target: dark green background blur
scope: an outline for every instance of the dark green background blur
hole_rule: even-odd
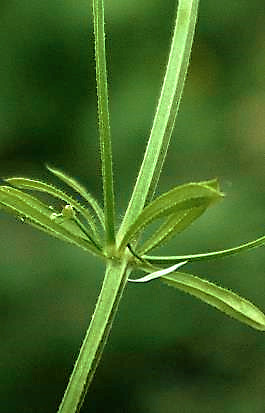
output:
[[[158,193],[184,182],[219,177],[227,197],[169,245],[167,254],[193,253],[233,246],[259,236],[264,232],[265,178],[265,148],[264,129],[265,107],[265,49],[264,2],[257,0],[202,0],[191,64],[181,107]],[[125,295],[101,364],[88,394],[83,412],[174,413],[265,413],[265,335],[240,324],[190,297],[155,282],[147,285],[129,285]],[[45,169],[46,162],[78,178],[101,201],[101,185],[97,130],[91,4],[90,0],[0,0],[0,177],[23,175],[53,181]],[[53,239],[1,212],[0,217],[0,304],[1,308],[0,373],[1,413],[51,413],[56,411],[95,304],[103,277],[103,265],[83,251]],[[176,8],[176,0],[107,0],[106,21],[111,114],[118,216],[122,216],[143,155],[158,97],[169,48]],[[191,266],[187,270],[235,290],[265,309],[264,248],[238,256]]]

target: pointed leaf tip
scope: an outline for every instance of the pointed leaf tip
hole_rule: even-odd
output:
[[[163,241],[164,237],[161,231],[165,231],[169,234],[174,226],[174,219],[171,223],[171,219],[175,214],[176,217],[184,215],[190,210],[197,208],[197,212],[191,214],[185,221],[185,226],[183,221],[179,226],[184,228],[203,212],[198,208],[203,208],[205,209],[210,205],[223,197],[223,195],[217,188],[219,188],[217,180],[212,180],[203,182],[186,184],[178,186],[163,194],[147,205],[130,226],[124,236],[121,245],[124,246],[132,239],[139,234],[150,224],[156,220],[161,219],[170,219],[170,223],[166,224],[166,228],[163,226],[159,228],[155,238],[150,241],[150,245],[146,245],[144,249],[145,251],[149,250],[152,245],[157,245]]]

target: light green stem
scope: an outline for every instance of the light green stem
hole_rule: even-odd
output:
[[[128,266],[128,260],[124,259],[122,262],[114,261],[109,262],[106,269],[105,277],[100,295],[98,299],[95,311],[85,337],[62,401],[59,408],[58,413],[75,413],[79,412],[90,383],[100,360],[105,345],[107,341],[116,312],[126,283],[129,275],[130,270]]]
[[[104,0],[93,0],[94,31],[95,37],[96,78],[98,101],[98,116],[99,124],[100,146],[103,186],[105,222],[106,234],[106,244],[109,245],[114,244],[115,236],[114,213],[114,198],[113,177],[112,158],[111,137],[109,115],[107,74],[106,63],[105,38],[104,23]]]
[[[173,131],[176,118],[184,86],[191,52],[197,17],[197,13],[199,0],[179,0],[177,18],[171,46],[167,68],[150,136],[142,164],[137,179],[132,196],[120,229],[118,235],[118,240],[121,240],[124,234],[132,223],[141,212],[147,201],[151,199],[155,191]]]

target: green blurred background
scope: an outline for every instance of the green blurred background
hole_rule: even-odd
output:
[[[205,0],[200,5],[199,19],[189,74],[181,107],[158,193],[184,182],[218,177],[227,197],[169,245],[167,254],[199,252],[233,246],[259,236],[264,232],[265,176],[265,146],[264,131],[265,95],[264,2],[259,0],[225,0],[221,2]],[[101,364],[88,394],[83,412],[174,413],[210,413],[214,412],[265,413],[265,336],[231,319],[190,297],[155,282],[147,285],[129,285],[125,295]],[[102,199],[97,131],[91,4],[88,0],[40,1],[0,0],[0,176],[24,176],[53,180],[45,169],[45,163],[61,168],[84,183],[97,198]],[[103,265],[80,250],[57,241],[1,212],[0,302],[1,308],[0,375],[1,411],[7,413],[56,412],[92,312],[103,277]],[[176,0],[106,0],[106,21],[111,113],[118,215],[121,219],[139,167],[150,129],[168,54],[176,7]],[[262,248],[242,255],[188,267],[190,271],[237,291],[265,310],[264,252]]]

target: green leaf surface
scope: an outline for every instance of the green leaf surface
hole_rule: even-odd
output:
[[[191,261],[189,262],[196,261],[200,261],[221,258],[227,256],[236,254],[245,251],[258,247],[265,246],[265,236],[263,236],[253,241],[248,242],[232,248],[204,253],[184,255],[174,256],[150,256],[146,255],[142,256],[142,259],[147,261],[151,264],[158,264],[169,265],[175,262],[186,260]]]
[[[199,183],[191,183],[175,187],[175,188],[162,195],[149,204],[136,219],[134,223],[130,226],[121,243],[122,247],[126,246],[133,238],[141,232],[144,228],[155,220],[161,218],[166,218],[175,214],[195,208],[203,207],[205,208],[222,197],[222,193],[211,186],[209,186],[204,182]],[[161,238],[162,234],[159,231],[157,241]]]
[[[176,234],[181,232],[185,229],[202,214],[206,210],[209,205],[205,205],[207,206],[196,207],[185,210],[178,211],[177,213],[170,215],[148,239],[141,245],[137,251],[140,256],[161,245],[173,238]]]
[[[58,170],[49,166],[46,166],[48,170],[61,180],[64,182],[81,195],[93,209],[103,228],[104,228],[104,213],[102,209],[99,205],[94,197],[77,181],[73,178]]]
[[[6,179],[8,183],[16,187],[21,189],[34,190],[46,193],[72,206],[75,210],[81,214],[89,226],[90,226],[91,232],[90,236],[98,243],[100,243],[100,239],[94,219],[94,218],[87,208],[82,205],[76,200],[72,197],[53,185],[42,182],[38,180],[34,180],[26,178],[15,177]]]
[[[231,291],[218,286],[210,282],[190,274],[179,272],[161,277],[161,280],[168,284],[168,285],[179,289],[196,297],[239,321],[259,330],[265,331],[265,315],[255,305]]]
[[[0,186],[0,203],[4,208],[4,209],[28,223],[50,234],[59,239],[69,242],[96,254],[101,256],[101,251],[93,244],[75,223],[75,221],[65,219],[61,221],[54,219],[54,213],[48,206],[36,198],[17,189],[9,186]]]
[[[167,218],[159,227],[138,249],[138,253],[140,256],[146,253],[156,247],[166,242],[177,234],[181,232],[185,229],[204,213],[207,208],[212,204],[210,199],[209,202],[205,202],[205,205],[200,207],[196,207],[185,210],[178,211]],[[219,183],[217,179],[206,181],[200,183],[206,185],[216,190],[216,191],[220,191]]]

